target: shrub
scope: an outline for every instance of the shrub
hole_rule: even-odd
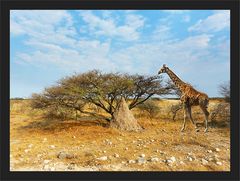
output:
[[[219,85],[219,93],[224,97],[226,102],[230,102],[230,81],[223,83]]]
[[[230,104],[228,103],[219,103],[216,107],[215,106],[211,112],[210,119],[211,120],[213,125],[225,126],[229,125],[230,121]]]
[[[150,119],[152,119],[156,117],[158,112],[160,111],[160,108],[154,100],[149,100],[145,102],[144,103],[137,106],[137,108],[141,110],[142,111],[147,113]]]

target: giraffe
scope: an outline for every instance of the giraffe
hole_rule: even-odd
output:
[[[204,93],[200,92],[195,89],[189,84],[184,82],[172,71],[164,64],[162,68],[159,70],[158,74],[165,73],[167,73],[170,78],[176,86],[177,86],[181,93],[181,97],[180,99],[183,106],[184,112],[184,118],[183,125],[181,131],[184,131],[185,129],[187,114],[195,127],[196,131],[199,131],[195,122],[192,117],[192,112],[190,107],[199,105],[204,114],[205,118],[205,128],[204,132],[206,133],[208,130],[208,121],[209,113],[207,109],[207,108],[209,101],[208,95]]]

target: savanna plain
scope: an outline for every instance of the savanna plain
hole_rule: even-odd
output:
[[[193,117],[198,124],[200,131],[196,132],[193,126],[189,120],[187,122],[186,131],[180,132],[183,119],[183,110],[178,111],[174,120],[173,119],[172,106],[178,104],[180,100],[166,99],[152,99],[158,109],[153,113],[137,107],[131,110],[138,122],[144,129],[139,132],[132,132],[122,131],[109,127],[108,122],[102,120],[81,118],[62,121],[58,119],[46,119],[41,111],[32,109],[29,105],[30,100],[10,100],[10,170],[13,171],[230,171],[230,139],[229,116],[221,113],[229,112],[229,104],[222,110],[218,110],[220,104],[226,104],[222,99],[211,99],[209,105],[210,116],[209,125],[209,131],[204,134],[204,117],[201,111],[198,107],[193,107]]]

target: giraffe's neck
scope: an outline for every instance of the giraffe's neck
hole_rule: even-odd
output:
[[[180,90],[180,91],[184,91],[183,90],[184,87],[183,87],[186,83],[182,81],[179,77],[168,68],[166,72],[174,83]]]

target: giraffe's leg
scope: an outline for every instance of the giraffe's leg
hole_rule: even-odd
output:
[[[183,125],[181,131],[182,133],[185,129],[186,121],[187,115],[187,111],[185,103],[183,107],[184,109],[183,108],[184,114],[184,118]]]
[[[205,128],[204,132],[206,133],[208,130],[208,121],[209,113],[206,107],[204,106],[200,106],[205,116]]]
[[[192,117],[192,115],[191,106],[189,106],[187,107],[188,111],[189,117],[197,132],[200,130],[198,129],[196,124]]]

